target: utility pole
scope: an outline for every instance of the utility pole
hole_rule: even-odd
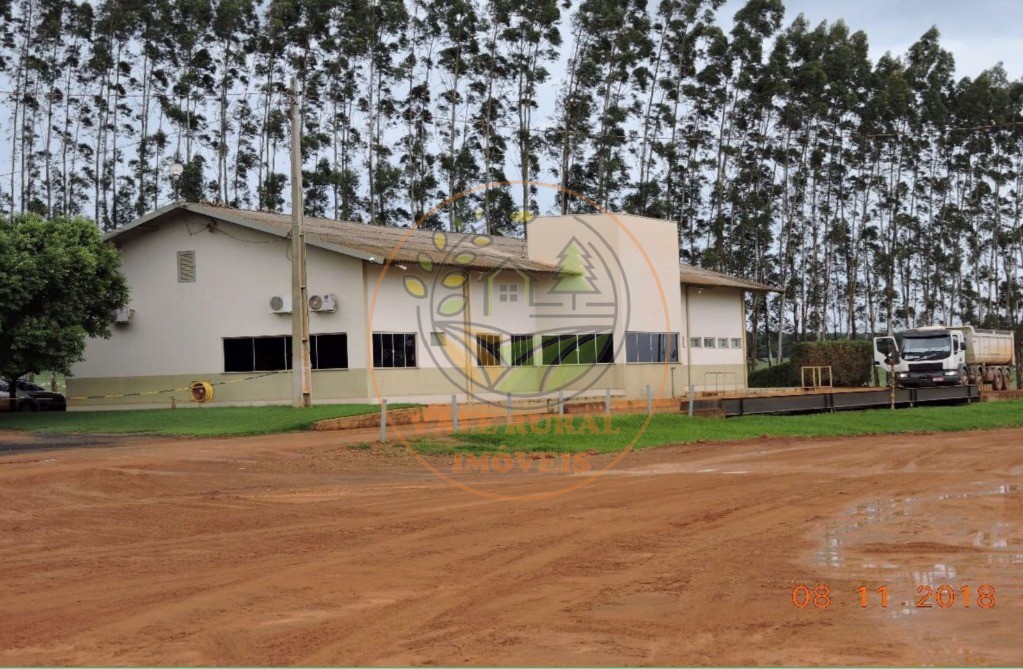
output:
[[[304,208],[302,178],[301,135],[301,111],[296,79],[292,76],[291,85],[291,150],[292,220],[291,240],[292,288],[292,359],[293,407],[309,407],[311,403],[311,369],[306,260],[306,250],[303,228],[303,212]]]

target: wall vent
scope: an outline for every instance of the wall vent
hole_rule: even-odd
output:
[[[177,260],[178,282],[196,282],[196,275],[195,251],[179,251],[177,254]]]

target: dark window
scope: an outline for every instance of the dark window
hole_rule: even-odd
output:
[[[578,353],[578,364],[595,364],[597,359],[595,341],[595,335],[579,335],[576,350]]]
[[[374,367],[383,368],[397,368],[416,367],[416,335],[412,333],[374,333],[372,337],[373,351],[373,361]]]
[[[274,371],[286,369],[290,369],[290,337],[255,337],[254,341],[254,371]]]
[[[480,366],[502,366],[500,348],[501,339],[499,335],[489,334],[480,334],[476,336],[476,350],[477,364]]]
[[[559,364],[578,364],[579,360],[578,351],[578,335],[559,336],[559,345],[560,349]]]
[[[534,335],[511,335],[511,366],[534,366]]]
[[[224,350],[224,366],[225,372],[249,372],[254,371],[253,345],[252,338],[231,338],[223,340]]]
[[[542,359],[544,365],[575,364],[613,364],[613,335],[607,334],[557,335],[546,335],[542,337]]]
[[[281,371],[292,368],[292,341],[290,336],[281,336],[225,338],[223,342],[224,352],[224,372]],[[312,335],[310,341],[310,355],[312,369],[348,369],[347,335],[343,333],[333,334]]]
[[[312,335],[311,340],[311,361],[313,369],[348,369],[347,335],[343,333],[329,334]]]
[[[598,334],[595,339],[597,354],[597,364],[614,364],[614,356],[613,335],[609,333],[605,334]]]
[[[678,333],[660,333],[628,332],[626,336],[626,353],[627,361],[631,363],[653,363],[678,362]]]
[[[541,337],[542,355],[542,365],[554,365],[559,363],[559,337],[546,335]]]
[[[691,348],[701,348],[702,339],[693,336],[690,340],[690,344]]]

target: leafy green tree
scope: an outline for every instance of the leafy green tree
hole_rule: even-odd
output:
[[[126,306],[129,295],[127,283],[120,269],[120,257],[113,245],[103,242],[98,228],[87,219],[59,217],[48,221],[33,215],[0,219],[0,264],[5,268],[0,279],[0,377],[8,381],[12,398],[17,390],[14,381],[23,375],[47,370],[68,373],[72,364],[81,360],[87,337],[109,337],[116,310]]]

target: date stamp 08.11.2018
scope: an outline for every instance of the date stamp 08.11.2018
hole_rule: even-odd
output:
[[[996,603],[996,589],[990,585],[981,585],[975,589],[968,585],[957,586],[949,585],[921,585],[916,588],[916,595],[904,600],[898,597],[891,598],[887,584],[874,588],[860,586],[854,592],[846,593],[832,590],[826,585],[820,584],[812,586],[801,584],[793,588],[791,595],[792,605],[802,609],[809,608],[826,609],[836,604],[842,606],[859,604],[860,609],[873,607],[888,608],[890,603],[904,607],[947,609],[958,608],[969,608],[992,609]]]

